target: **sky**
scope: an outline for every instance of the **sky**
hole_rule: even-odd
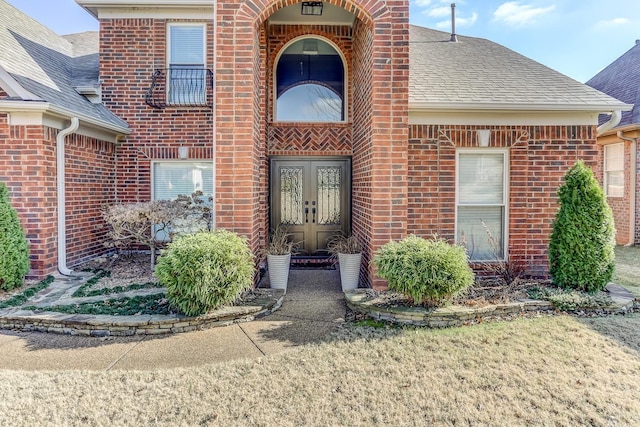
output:
[[[581,82],[585,82],[605,67],[634,46],[636,40],[640,38],[640,0],[523,0],[515,1],[493,0],[456,0],[456,34],[484,38],[503,45]],[[97,21],[72,0],[6,0],[11,4],[60,34],[66,34],[99,29]],[[449,32],[451,28],[451,0],[410,0],[410,23]]]

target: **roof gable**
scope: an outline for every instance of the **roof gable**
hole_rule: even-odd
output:
[[[14,86],[14,97],[9,100],[24,101],[44,101],[81,115],[85,115],[111,125],[126,128],[127,124],[108,110],[104,105],[92,103],[85,97],[77,92],[74,87],[98,85],[98,54],[97,33],[85,33],[62,37],[2,0],[0,0],[0,77],[4,76],[5,84],[9,79]]]
[[[634,104],[633,110],[622,113],[622,117],[618,127],[634,124],[640,124],[640,40],[637,40],[633,47],[589,80],[586,84],[607,94],[625,103]]]
[[[533,60],[489,40],[458,35],[459,42],[450,42],[450,33],[410,25],[410,60],[409,103],[415,107],[454,108],[487,109],[543,110],[609,111],[626,107],[624,103],[570,78]]]

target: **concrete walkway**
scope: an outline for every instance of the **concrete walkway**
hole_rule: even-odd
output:
[[[252,358],[280,353],[302,345],[321,342],[344,321],[346,308],[337,270],[307,270],[291,270],[288,290],[281,308],[273,314],[255,321],[172,335],[95,338],[33,332],[0,331],[0,369],[21,370],[147,370],[195,366],[243,358]]]

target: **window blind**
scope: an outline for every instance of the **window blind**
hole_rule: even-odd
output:
[[[204,25],[172,25],[169,27],[170,37],[170,57],[169,62],[170,66],[179,65],[191,65],[204,66]]]
[[[170,200],[174,199],[179,195],[189,195],[198,190],[203,192],[204,196],[209,196],[213,194],[213,165],[209,162],[154,162],[153,177],[154,200]]]

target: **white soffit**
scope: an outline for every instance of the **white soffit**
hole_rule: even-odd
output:
[[[97,18],[149,18],[168,19],[172,18],[179,19],[195,19],[210,18],[213,10],[213,0],[184,0],[180,1],[174,0],[76,0],[76,2],[90,13]]]
[[[306,15],[301,15],[301,2],[280,9],[271,15],[268,19],[269,24],[278,24],[285,25],[296,24],[315,25],[320,24],[327,25],[352,26],[355,21],[355,15],[340,7],[324,2],[323,7],[322,15],[318,16]]]
[[[479,125],[496,126],[503,125],[507,126],[528,125],[542,126],[547,125],[598,125],[598,113],[590,112],[577,112],[555,111],[544,112],[506,111],[493,111],[489,112],[475,111],[443,112],[423,112],[409,111],[409,125]]]

